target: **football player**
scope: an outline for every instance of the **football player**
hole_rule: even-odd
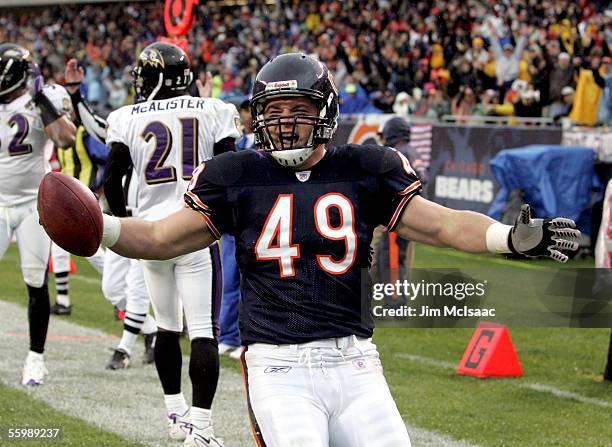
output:
[[[98,269],[102,275],[102,291],[106,299],[117,308],[125,311],[124,324],[122,336],[106,367],[113,370],[123,369],[129,366],[133,348],[139,333],[144,334],[145,348],[144,363],[152,363],[154,358],[153,348],[156,334],[156,327],[154,319],[149,313],[149,296],[145,285],[141,261],[122,257],[108,250],[102,258],[102,266]],[[84,78],[84,72],[75,58],[67,62],[65,71],[66,87],[70,95],[68,99],[76,116],[74,120],[82,125],[87,134],[90,147],[98,145],[105,147],[107,122],[94,112],[80,95],[80,85]],[[127,212],[131,215],[135,215],[137,179],[130,168],[123,181],[123,188],[129,208]],[[87,164],[88,154],[82,146],[79,151],[68,150],[64,157],[71,161],[82,160],[79,164],[83,172],[83,162]],[[58,295],[57,309],[62,310],[61,303]],[[92,167],[84,171],[91,176]],[[91,183],[87,184],[93,190]],[[82,173],[78,178],[83,179]]]
[[[410,446],[409,436],[385,380],[376,347],[372,342],[373,322],[362,320],[361,269],[368,267],[372,230],[380,224],[410,240],[472,252],[519,252],[529,256],[547,256],[562,262],[568,259],[561,251],[576,249],[579,232],[568,219],[532,220],[526,208],[514,226],[506,226],[480,213],[448,209],[420,197],[421,184],[407,160],[392,148],[365,145],[325,146],[335,131],[338,114],[338,93],[327,67],[312,57],[295,53],[278,56],[266,64],[256,76],[252,101],[255,134],[264,152],[244,151],[221,155],[197,167],[185,196],[186,207],[158,221],[104,217],[103,244],[125,256],[152,259],[167,259],[203,249],[227,232],[236,238],[236,256],[242,276],[242,293],[240,331],[245,350],[242,357],[250,417],[258,444],[273,447],[304,445],[311,447],[333,446]]]
[[[59,112],[47,96],[43,78],[29,51],[21,46],[4,42],[0,47],[0,258],[5,254],[14,232],[17,239],[23,278],[29,294],[28,315],[30,335],[30,350],[24,365],[22,377],[22,385],[37,385],[43,383],[46,372],[43,356],[49,319],[50,307],[46,274],[50,251],[50,239],[40,227],[36,201],[39,183],[48,169],[44,152],[45,143],[50,137],[57,145],[68,146],[75,142],[75,127],[70,120]]]
[[[102,142],[91,136],[87,127],[83,126],[75,112],[69,93],[64,87],[56,84],[47,87],[46,94],[56,107],[61,106],[58,110],[69,117],[76,127],[75,144],[71,147],[64,148],[56,146],[51,142],[46,143],[51,147],[51,152],[55,152],[61,172],[79,179],[83,183],[93,191],[99,187],[98,168],[104,165],[109,150]],[[70,254],[56,244],[52,244],[51,251],[51,256],[56,287],[56,302],[51,307],[51,313],[58,315],[71,315],[72,311],[69,294],[69,288]],[[100,249],[93,256],[86,258],[93,267],[101,274],[103,273],[104,257],[104,250]]]
[[[215,99],[189,96],[188,89],[192,81],[192,74],[187,54],[174,44],[157,42],[145,48],[140,55],[133,73],[137,104],[123,107],[109,115],[106,143],[112,146],[105,177],[105,191],[110,208],[115,216],[126,216],[121,179],[133,164],[139,182],[137,190],[138,216],[147,221],[154,221],[172,214],[184,206],[182,198],[196,166],[216,154],[235,149],[235,140],[240,137],[238,112],[234,106]],[[218,382],[219,366],[217,338],[222,279],[218,244],[165,261],[144,261],[145,279],[155,313],[158,331],[155,347],[155,362],[163,390],[167,411],[170,437],[174,439],[186,438],[185,445],[222,445],[214,436],[210,409]],[[189,370],[193,391],[192,407],[189,411],[181,389],[182,360],[179,337],[183,330],[183,308],[192,349]]]

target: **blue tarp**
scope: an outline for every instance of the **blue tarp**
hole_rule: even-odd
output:
[[[601,195],[601,184],[594,170],[594,152],[592,148],[551,145],[531,145],[526,147],[502,150],[490,162],[492,171],[500,185],[500,189],[488,213],[492,218],[500,219],[502,211],[513,190],[522,189],[525,194],[525,201],[531,205],[534,215],[538,217],[566,217],[575,220],[578,228],[585,234],[591,234],[591,206],[594,200],[593,191],[598,189]]]

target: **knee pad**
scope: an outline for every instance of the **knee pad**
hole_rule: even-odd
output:
[[[29,286],[35,288],[39,288],[43,286],[46,282],[46,269],[36,268],[22,268],[22,273],[24,282]]]

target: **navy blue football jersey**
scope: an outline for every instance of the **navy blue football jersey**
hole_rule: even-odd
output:
[[[421,184],[405,157],[393,149],[379,146],[345,145],[328,149],[323,159],[308,171],[297,171],[282,167],[266,152],[247,151],[223,154],[201,165],[195,172],[185,199],[187,205],[202,214],[213,234],[218,238],[223,233],[234,235],[236,242],[236,259],[241,272],[241,289],[240,330],[243,343],[293,344],[328,338],[352,335],[370,338],[373,328],[371,320],[362,319],[361,270],[369,268],[371,240],[374,228],[381,224],[393,229],[410,199],[421,190]]]

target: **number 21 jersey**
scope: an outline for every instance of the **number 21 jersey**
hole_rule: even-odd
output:
[[[111,113],[108,118],[107,145],[117,142],[123,144],[129,148],[135,172],[138,177],[138,217],[150,220],[160,219],[180,209],[183,205],[181,199],[196,166],[213,156],[213,147],[216,142],[228,137],[238,139],[241,135],[238,129],[239,117],[235,106],[212,98],[200,98],[189,96],[181,96],[168,99],[155,100],[123,107]]]
[[[393,230],[409,200],[421,190],[421,184],[405,157],[393,149],[375,146],[346,145],[328,149],[324,157],[311,170],[298,172],[281,166],[266,152],[246,151],[221,155],[203,164],[196,170],[185,199],[188,206],[201,213],[215,237],[226,232],[236,237],[236,259],[241,271],[241,289],[240,330],[243,343],[295,344],[320,339],[352,335],[371,337],[373,324],[362,317],[361,271],[369,267],[372,232],[377,225],[384,225]]]

